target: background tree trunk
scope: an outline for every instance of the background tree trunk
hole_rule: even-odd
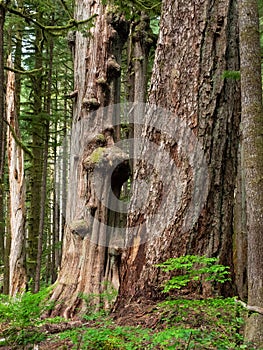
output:
[[[43,52],[42,54],[43,44],[42,31],[38,28],[36,28],[35,39],[35,69],[39,69],[41,71],[31,77],[33,93],[33,112],[31,128],[32,132],[32,151],[33,157],[30,169],[30,205],[28,229],[28,238],[27,242],[28,246],[27,253],[27,267],[28,279],[32,284],[34,290],[35,284],[37,263],[38,247],[38,241],[40,222],[41,200],[41,191],[43,167],[44,130],[43,105],[42,107],[43,91],[43,75],[42,71],[43,67]],[[38,14],[40,19],[41,15]]]
[[[87,307],[79,294],[100,294],[106,287],[102,283],[107,281],[117,289],[119,281],[117,264],[118,258],[118,253],[107,248],[112,245],[108,240],[107,224],[112,218],[107,209],[99,200],[106,195],[111,182],[110,174],[117,162],[123,162],[123,155],[114,146],[114,137],[119,138],[113,126],[116,121],[116,110],[109,108],[107,112],[102,108],[118,101],[119,91],[116,91],[120,74],[120,52],[128,33],[127,24],[118,14],[102,5],[100,1],[93,2],[80,0],[76,2],[76,19],[81,20],[97,14],[94,25],[90,30],[90,34],[87,38],[80,32],[76,32],[74,63],[75,78],[74,89],[78,91],[73,113],[73,123],[71,135],[70,177],[67,203],[66,224],[61,271],[59,275],[52,299],[60,301],[54,313],[59,313],[67,317],[71,317]],[[96,157],[100,154],[105,156],[105,163],[97,175],[102,177],[100,193],[96,193],[93,177],[93,173],[96,162]],[[100,297],[98,296],[95,302],[100,303]]]
[[[52,39],[50,39],[49,48],[48,73],[46,92],[45,110],[48,119],[44,122],[44,139],[43,162],[43,168],[41,185],[40,216],[39,226],[38,241],[37,262],[36,269],[35,286],[34,291],[37,292],[40,290],[41,272],[42,260],[44,231],[45,225],[46,202],[47,192],[48,163],[49,148],[50,126],[50,122],[52,110],[51,100],[52,94],[52,84],[53,62],[53,56],[54,44]],[[53,20],[51,25],[54,25]]]
[[[248,245],[248,305],[252,306],[263,307],[263,279],[262,275],[263,267],[263,242],[262,238],[263,226],[263,180],[262,176],[263,172],[263,117],[262,94],[261,57],[258,12],[258,5],[256,0],[240,0],[239,5],[240,50],[241,68],[242,108],[242,143],[244,158],[244,166],[247,215]],[[259,349],[263,346],[263,315],[254,313],[248,316],[246,327],[246,340],[255,342]]]
[[[20,134],[16,112],[15,97],[15,74],[9,70],[7,80],[7,91],[6,95],[7,107],[7,121],[9,124],[7,141],[8,139],[8,152],[10,195],[10,218],[11,240],[11,245],[9,261],[10,276],[9,281],[9,294],[13,296],[24,291],[26,286],[25,253],[25,190],[24,167],[24,158],[22,148],[18,145],[14,135],[15,132],[16,137],[20,138]],[[8,64],[11,68],[11,58],[10,56]]]
[[[169,125],[177,127],[177,139],[169,139],[169,132],[175,133],[166,127],[167,120],[153,108],[146,115],[145,137],[159,147],[152,165],[156,169],[167,179],[168,186],[164,188],[162,183],[158,182],[158,177],[141,162],[136,176],[131,209],[143,190],[140,186],[140,179],[150,182],[150,190],[144,210],[133,211],[129,218],[129,228],[127,234],[130,246],[123,255],[120,292],[117,306],[121,307],[130,300],[138,300],[142,298],[161,298],[160,287],[167,276],[156,268],[155,264],[162,262],[168,258],[188,254],[195,254],[219,257],[221,263],[232,266],[233,204],[237,161],[238,133],[240,118],[240,91],[238,82],[223,77],[224,71],[239,71],[238,52],[237,9],[236,1],[221,0],[212,3],[206,0],[196,6],[195,1],[171,0],[164,0],[163,5],[159,36],[152,78],[149,102],[172,112]],[[180,146],[190,154],[191,140],[185,135],[195,135],[201,145],[204,154],[208,172],[207,179],[199,178],[200,190],[194,182],[193,171],[187,158],[180,151]],[[196,222],[191,223],[191,213],[195,213],[194,195],[193,190],[198,194],[197,201],[202,199],[202,190],[208,192]],[[166,165],[162,157],[162,149],[166,149],[179,171],[164,174]],[[164,214],[155,227],[148,224],[156,213],[160,204],[166,198],[172,199],[163,209]],[[171,195],[176,187],[181,195],[181,200],[177,207]],[[236,293],[231,285],[218,292],[228,295]],[[204,295],[212,295],[211,286],[203,286],[203,290],[198,291]],[[147,158],[148,148],[142,155],[142,159]],[[185,122],[184,131],[179,127]],[[131,227],[134,238],[130,237]],[[166,130],[166,135],[160,132]]]
[[[238,159],[238,163],[237,180],[235,196],[234,213],[234,240],[233,245],[234,255],[235,279],[238,294],[241,300],[247,300],[248,293],[247,288],[247,234],[246,211],[246,195],[245,191],[244,170],[244,161],[243,148],[241,144],[239,146]]]
[[[5,235],[4,214],[4,175],[5,153],[5,131],[6,129],[4,121],[5,119],[5,93],[4,88],[1,88],[0,91],[0,264],[3,264],[4,260],[4,239]],[[1,3],[0,8],[0,81],[2,82],[2,86],[4,87],[5,76],[4,73],[4,34],[5,12],[5,8]]]

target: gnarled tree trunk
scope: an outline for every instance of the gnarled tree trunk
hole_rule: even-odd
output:
[[[118,219],[118,215],[106,208],[103,198],[108,202],[109,190],[112,184],[114,193],[118,198],[122,184],[129,177],[129,167],[124,153],[114,145],[115,138],[118,139],[118,129],[114,127],[118,122],[118,112],[113,105],[119,100],[118,82],[120,75],[120,52],[128,34],[127,23],[117,14],[113,10],[102,5],[100,1],[79,0],[76,4],[76,20],[83,20],[95,14],[94,25],[86,37],[80,32],[76,31],[74,62],[76,99],[74,104],[73,121],[71,136],[70,176],[67,204],[66,223],[61,270],[57,282],[52,298],[59,301],[54,313],[62,314],[66,317],[71,317],[85,309],[86,305],[79,294],[100,294],[106,287],[102,282],[109,282],[117,290],[119,286],[118,266],[119,252],[115,248],[117,236],[111,235],[111,228]],[[101,302],[99,295],[95,303]],[[113,171],[118,164],[118,169],[114,174]],[[102,108],[109,105],[108,109]]]

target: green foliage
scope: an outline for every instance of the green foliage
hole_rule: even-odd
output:
[[[155,18],[152,18],[150,21],[150,26],[152,30],[153,34],[158,35],[159,33],[159,17]]]
[[[240,332],[243,328],[244,324],[245,311],[242,306],[235,302],[234,298],[213,298],[204,300],[168,300],[157,305],[154,314],[148,316],[154,318],[159,318],[159,323],[155,329],[143,328],[139,326],[135,327],[120,326],[115,324],[109,317],[103,317],[88,328],[84,327],[64,332],[60,334],[60,339],[70,339],[74,345],[73,349],[120,349],[124,350],[143,349],[215,349],[219,350],[236,349],[252,349],[247,344],[243,344],[243,338]]]
[[[247,344],[243,344],[243,339],[241,332],[244,326],[244,318],[247,312],[240,304],[235,302],[235,298],[213,298],[201,300],[189,300],[185,299],[175,300],[168,300],[158,304],[150,314],[145,316],[158,321],[154,329],[130,326],[122,326],[115,324],[106,311],[96,312],[95,307],[91,306],[87,314],[88,326],[76,328],[59,333],[60,340],[72,341],[73,349],[103,349],[107,350],[114,349],[128,350],[145,349],[195,349],[215,349],[219,350],[236,349],[254,349]],[[1,336],[5,338],[5,343],[0,345],[23,346],[39,342],[45,339],[46,335],[41,330],[41,326],[45,323],[60,323],[65,320],[59,317],[47,320],[41,320],[41,314],[52,307],[52,303],[46,302],[50,290],[46,289],[36,294],[26,293],[14,299],[0,295],[0,329],[4,329]],[[99,295],[82,296],[87,303],[92,304],[93,298],[99,297],[103,301],[111,302],[116,295],[116,291],[110,286],[106,286],[105,292]],[[57,341],[57,335],[52,338]]]
[[[156,265],[166,272],[177,270],[181,273],[177,276],[171,277],[166,283],[164,287],[163,292],[168,292],[172,289],[180,289],[186,286],[191,282],[195,282],[203,280],[206,281],[211,281],[220,283],[224,283],[231,278],[226,277],[229,273],[229,267],[224,266],[217,263],[219,259],[213,258],[209,258],[205,256],[186,255],[176,258],[171,258],[161,264]]]
[[[124,327],[111,325],[105,327],[102,322],[99,327],[91,327],[87,329],[83,328],[75,329],[71,331],[67,331],[59,335],[61,339],[70,339],[73,343],[75,345],[74,349],[96,349],[100,350],[105,349],[105,350],[116,349],[128,350],[145,349],[143,344],[150,340],[149,330],[136,327]]]
[[[118,293],[116,289],[108,282],[104,282],[103,285],[104,290],[101,294],[92,293],[88,295],[84,294],[81,294],[78,296],[86,302],[86,313],[87,314],[83,315],[83,319],[90,321],[90,320],[94,320],[99,319],[108,315],[113,304],[116,299]],[[96,301],[94,304],[94,300]],[[99,299],[99,303],[97,302]]]
[[[157,347],[158,346],[162,348],[160,349],[178,349],[187,344],[191,338],[192,334],[198,333],[198,331],[191,329],[177,328],[173,327],[164,330],[157,333],[153,336],[152,344]]]
[[[145,347],[141,345],[150,339],[150,329],[143,329],[139,327],[123,327],[115,325],[109,315],[110,308],[117,295],[117,292],[110,283],[104,283],[103,287],[105,290],[100,294],[88,294],[90,295],[81,294],[80,296],[86,303],[87,309],[86,313],[83,317],[86,321],[93,322],[89,328],[83,327],[67,331],[60,334],[60,339],[70,339],[74,345],[74,349],[121,349],[125,350],[144,349]],[[105,304],[109,306],[108,310],[104,310]],[[100,300],[100,303],[94,303],[94,298],[96,301]]]
[[[244,320],[246,312],[241,306],[235,302],[235,298],[210,298],[202,300],[168,300],[159,304],[162,311],[162,317],[161,321],[166,325],[167,330],[171,330],[174,328],[177,330],[177,344],[176,349],[185,349],[187,343],[187,349],[222,349],[220,350],[248,348],[246,344],[242,345],[243,339],[241,334],[244,326]],[[163,335],[166,342],[169,340],[169,331]],[[166,349],[170,347],[163,347]],[[188,340],[187,338],[188,331]]]
[[[7,344],[13,344],[23,345],[37,341],[43,340],[45,336],[37,327],[43,323],[41,316],[44,312],[53,308],[53,303],[46,300],[50,292],[50,288],[46,288],[35,294],[28,292],[18,296],[11,298],[5,295],[0,295],[0,323],[8,325],[2,334]]]
[[[223,75],[222,76],[224,80],[226,78],[227,79],[240,80],[240,71],[224,71]]]
[[[148,16],[150,17],[154,17],[158,15],[160,15],[162,1],[158,0],[145,0],[143,1],[139,0],[135,0],[131,1],[131,0],[126,1],[122,0],[103,0],[102,2],[104,5],[111,4],[112,6],[116,11],[116,12],[120,12],[124,14],[128,21],[134,17],[138,17],[138,14],[142,11],[147,12]]]

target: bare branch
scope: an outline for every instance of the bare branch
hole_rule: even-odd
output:
[[[263,315],[263,308],[258,306],[253,306],[249,305],[244,302],[240,300],[235,299],[235,302],[240,304],[246,309],[249,311],[255,312],[260,314]]]

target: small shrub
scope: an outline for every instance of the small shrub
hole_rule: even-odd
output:
[[[218,259],[214,258],[209,258],[205,256],[186,255],[176,258],[171,258],[161,264],[156,265],[166,272],[171,271],[178,270],[181,272],[180,275],[172,277],[165,283],[164,287],[163,292],[168,292],[173,289],[180,289],[186,286],[191,282],[201,281],[202,278],[206,281],[212,281],[214,282],[223,283],[231,279],[227,277],[229,274],[229,267],[218,264]]]
[[[180,299],[172,300],[167,300],[158,304],[162,313],[161,322],[168,329],[191,329],[196,331],[191,333],[188,349],[202,349],[206,348],[213,349],[239,349],[243,341],[242,331],[244,326],[244,320],[246,312],[241,306],[235,302],[235,298],[207,298],[209,299],[195,300]]]
[[[24,345],[45,339],[45,335],[39,331],[37,327],[42,323],[41,316],[43,312],[49,310],[53,307],[53,303],[47,302],[47,298],[50,292],[50,288],[41,290],[39,293],[34,294],[27,292],[12,298],[5,295],[0,295],[0,323],[6,325],[2,335],[5,340],[6,344],[13,344]]]

